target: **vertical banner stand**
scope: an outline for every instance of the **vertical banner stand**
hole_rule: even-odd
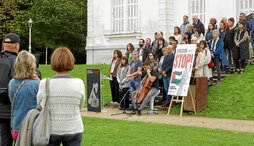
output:
[[[169,115],[172,105],[173,102],[180,103],[181,105],[180,113],[180,117],[182,117],[183,108],[184,102],[184,98],[187,96],[172,96],[172,98],[169,106],[167,115]],[[188,90],[188,91],[190,94],[191,98],[194,111],[195,115],[196,114],[196,110],[194,100],[194,98],[192,94],[191,90]]]

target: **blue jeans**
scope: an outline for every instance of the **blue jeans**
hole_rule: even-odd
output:
[[[139,89],[141,81],[130,81],[130,85],[131,97],[135,96],[134,95],[134,90],[135,92],[138,88]],[[134,102],[132,99],[132,106],[134,106]]]
[[[169,75],[165,77],[163,75],[163,84],[166,94],[166,102],[170,102],[172,97],[171,95],[168,95],[168,93],[170,82],[170,77],[172,76]]]
[[[225,49],[223,49],[223,55],[222,62],[222,66],[229,66],[228,62],[229,62],[228,58],[229,54],[229,50]]]
[[[58,135],[50,135],[50,140],[48,146],[60,146],[62,142],[62,145],[65,146],[81,146],[82,137],[82,133],[76,133],[78,134],[74,134]]]
[[[130,81],[130,85],[131,91],[133,91],[137,90],[140,86],[141,81]]]

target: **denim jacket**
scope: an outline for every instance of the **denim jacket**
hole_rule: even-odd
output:
[[[39,81],[35,80],[27,80],[24,84],[20,89],[18,93],[17,92],[16,100],[13,106],[11,126],[12,129],[18,132],[20,129],[20,127],[24,118],[30,109],[36,108],[37,106],[37,102],[36,98],[38,90],[39,85]],[[8,94],[9,92],[9,98],[12,105],[13,103],[13,97],[19,85],[23,80],[12,79],[9,83],[9,89]]]

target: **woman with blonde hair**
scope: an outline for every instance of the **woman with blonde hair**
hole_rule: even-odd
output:
[[[11,133],[14,140],[16,142],[22,122],[29,110],[37,107],[36,98],[36,96],[38,91],[39,83],[39,79],[35,74],[36,64],[36,60],[34,56],[30,53],[26,51],[21,51],[18,55],[15,61],[14,66],[14,77],[9,83],[9,89],[8,93],[12,108],[11,115],[11,129],[12,129]]]
[[[53,53],[51,57],[51,66],[52,70],[56,72],[55,76],[50,78],[49,82],[48,95],[48,107],[50,116],[51,126],[49,146],[60,146],[61,144],[64,146],[70,145],[73,146],[81,146],[82,134],[84,130],[81,116],[80,111],[83,107],[85,98],[84,93],[84,84],[81,79],[70,76],[69,73],[73,69],[75,60],[73,55],[69,49],[65,47],[58,47]],[[45,102],[46,96],[45,89],[46,79],[43,79],[40,84],[37,96],[37,103],[44,107]]]

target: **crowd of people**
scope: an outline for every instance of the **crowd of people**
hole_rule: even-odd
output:
[[[50,136],[48,144],[50,146],[58,146],[62,145],[81,146],[82,134],[84,129],[80,111],[83,107],[85,98],[84,95],[84,84],[82,80],[71,76],[69,73],[74,67],[75,60],[73,55],[69,49],[65,47],[58,47],[53,53],[51,57],[51,69],[56,72],[55,76],[49,78],[48,88],[46,84],[46,79],[42,79],[36,68],[36,59],[33,54],[26,51],[20,51],[20,45],[21,41],[19,35],[12,33],[6,35],[3,41],[3,49],[0,55],[0,107],[1,111],[0,116],[0,124],[1,128],[0,141],[0,146],[12,146],[14,141],[16,146],[27,146],[32,145],[32,135],[33,137],[32,129],[24,130],[24,119],[30,110],[35,108],[48,106],[50,118]],[[27,124],[31,125],[33,120],[31,118]],[[46,103],[46,97],[48,97],[48,102]],[[7,112],[11,110],[11,114]]]
[[[193,78],[202,77],[207,77],[209,85],[220,84],[222,72],[229,73],[243,73],[246,65],[246,61],[250,58],[253,52],[254,28],[254,20],[250,21],[250,22],[246,20],[246,15],[242,12],[239,17],[239,21],[235,22],[234,18],[227,19],[223,17],[218,24],[216,18],[211,18],[207,29],[205,29],[204,24],[199,20],[197,16],[193,16],[191,24],[189,21],[189,16],[183,16],[183,23],[179,26],[174,26],[174,34],[167,39],[164,38],[163,32],[155,32],[153,41],[149,38],[137,40],[139,47],[135,48],[133,44],[129,43],[126,48],[126,53],[115,49],[110,69],[110,76],[112,80],[110,81],[112,96],[112,105],[118,105],[121,101],[120,110],[124,110],[128,109],[141,116],[141,111],[149,101],[152,96],[156,94],[156,89],[161,91],[163,98],[161,105],[168,108],[171,100],[171,96],[167,94],[169,87],[172,70],[173,69],[174,55],[178,45],[193,44],[197,44],[193,68]],[[134,98],[136,96],[136,92],[141,89],[142,83],[148,78],[152,83],[152,87],[143,103],[138,105]],[[217,80],[213,79],[215,72],[217,75]]]
[[[254,21],[248,22],[244,13],[240,13],[239,20],[236,24],[234,18],[222,18],[217,25],[216,18],[211,18],[206,31],[202,22],[195,15],[192,19],[192,25],[189,21],[188,16],[183,16],[183,23],[179,26],[174,27],[174,34],[167,39],[164,38],[163,32],[155,32],[153,41],[149,38],[137,40],[139,47],[136,49],[132,43],[127,44],[126,53],[119,50],[114,50],[109,73],[111,78],[110,82],[112,97],[112,104],[118,105],[120,103],[120,109],[124,110],[128,109],[132,110],[132,114],[136,114],[141,115],[141,111],[145,108],[148,102],[152,102],[153,97],[161,91],[163,98],[161,105],[168,108],[171,98],[168,93],[175,55],[177,49],[177,45],[194,44],[197,46],[193,68],[193,78],[206,77],[211,82],[215,72],[218,74],[217,79],[218,84],[221,80],[221,72],[224,71],[230,73],[243,73],[246,65],[246,61],[253,52],[254,28]],[[0,140],[0,144],[12,145],[12,140],[16,141],[21,133],[22,122],[30,110],[39,106],[44,107],[47,102],[50,116],[50,139],[48,145],[53,146],[68,145],[77,146],[81,145],[83,126],[80,111],[84,103],[84,84],[82,80],[68,75],[74,66],[75,58],[69,49],[65,47],[59,47],[53,53],[51,57],[51,69],[56,72],[56,75],[50,78],[50,84],[46,84],[46,79],[41,80],[40,72],[36,67],[36,58],[30,53],[26,51],[20,51],[20,38],[17,34],[11,33],[6,35],[3,41],[3,50],[0,55],[0,97],[0,125],[7,129],[3,135],[1,130]],[[142,100],[138,99],[141,92],[146,97]],[[148,89],[143,83],[147,83]],[[45,103],[47,96],[49,100]],[[25,140],[18,140],[23,142]]]

